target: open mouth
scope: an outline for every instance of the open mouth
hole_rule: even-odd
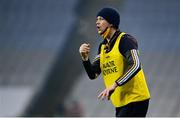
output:
[[[100,29],[100,27],[98,26],[95,27],[98,29]]]
[[[96,26],[98,32],[101,32],[101,30],[99,26]]]

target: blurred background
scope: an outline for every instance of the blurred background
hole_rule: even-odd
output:
[[[180,90],[179,86],[180,82],[180,52],[180,14],[177,13],[180,11],[180,0],[98,0],[94,1],[88,0],[0,0],[0,116],[85,116],[92,117],[115,116],[115,110],[110,102],[97,100],[97,96],[104,88],[103,82],[101,76],[97,79],[93,81],[89,80],[83,68],[81,59],[79,55],[79,47],[81,43],[87,42],[91,44],[91,49],[90,58],[93,59],[97,52],[98,46],[102,39],[97,35],[95,26],[96,14],[102,7],[110,6],[119,10],[121,17],[120,29],[132,35],[138,40],[141,59],[151,94],[151,99],[148,114],[151,117],[171,117],[180,116],[180,107],[179,103],[180,95]]]

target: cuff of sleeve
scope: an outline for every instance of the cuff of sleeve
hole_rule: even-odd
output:
[[[120,86],[120,85],[116,80],[115,83],[118,85],[116,86]]]
[[[89,58],[88,60],[84,61],[86,60],[82,60],[82,61],[84,65],[84,66],[88,66],[89,68],[90,62]]]

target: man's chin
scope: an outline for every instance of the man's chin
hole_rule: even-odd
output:
[[[102,31],[98,31],[98,34],[102,34]]]

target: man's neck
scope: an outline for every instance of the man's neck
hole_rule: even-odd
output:
[[[112,38],[114,34],[116,31],[116,29],[112,28],[110,31],[109,36],[108,34],[107,38],[108,43]]]

